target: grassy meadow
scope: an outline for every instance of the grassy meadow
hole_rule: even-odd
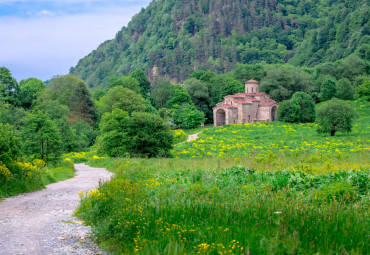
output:
[[[113,180],[86,194],[81,194],[81,202],[76,214],[93,227],[94,235],[102,247],[106,247],[115,254],[326,254],[367,254],[370,248],[369,196],[370,184],[369,144],[370,136],[370,103],[363,101],[351,102],[358,115],[352,133],[339,133],[333,137],[316,133],[316,124],[261,123],[242,125],[232,125],[216,128],[206,128],[198,140],[186,143],[178,143],[173,150],[173,158],[163,159],[105,158],[93,154],[71,154],[70,159],[77,161],[87,161],[90,165],[108,168],[117,175]]]

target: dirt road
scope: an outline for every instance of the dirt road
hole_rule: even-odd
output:
[[[79,222],[72,215],[78,204],[78,192],[82,190],[87,191],[97,187],[100,179],[107,180],[111,178],[112,174],[104,169],[92,168],[83,164],[76,164],[76,177],[68,180],[48,185],[46,189],[37,192],[25,194],[10,198],[0,202],[0,255],[26,254],[28,255],[35,254],[40,255],[47,254],[101,254],[101,251],[90,241],[88,237],[90,229]]]

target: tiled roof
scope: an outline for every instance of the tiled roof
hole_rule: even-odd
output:
[[[238,103],[245,104],[253,104],[251,102],[240,100],[234,100]]]
[[[258,85],[259,82],[255,80],[252,79],[246,82],[247,83],[257,83]]]
[[[221,103],[219,104],[217,104],[215,108],[219,107],[223,107],[231,109],[237,109],[237,107],[227,104]]]
[[[244,98],[244,96],[240,95],[236,94],[238,95],[228,95],[229,97],[240,98]]]
[[[246,100],[253,101],[260,101],[260,99],[252,98],[246,98]]]
[[[273,100],[263,103],[259,104],[259,106],[269,106],[275,104],[277,104],[277,102]]]
[[[241,96],[261,96],[267,93],[263,92],[258,92],[256,93],[239,93],[236,95]]]

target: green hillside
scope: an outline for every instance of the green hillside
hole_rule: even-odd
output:
[[[288,63],[299,66],[313,66],[325,62],[334,62],[356,52],[362,59],[368,59],[370,54],[370,29],[369,14],[370,6],[367,0],[237,0],[184,0],[159,0],[153,2],[134,17],[127,27],[121,29],[113,40],[106,41],[90,54],[79,61],[76,67],[71,68],[70,72],[80,77],[91,86],[106,86],[109,77],[115,75],[126,75],[132,71],[141,68],[150,76],[154,65],[158,66],[158,73],[177,82],[185,80],[194,70],[210,70],[221,74],[234,69],[237,63],[254,64],[261,62],[272,63]]]

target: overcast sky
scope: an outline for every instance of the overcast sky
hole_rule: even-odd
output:
[[[63,75],[68,73],[71,66],[75,66],[79,60],[88,54],[106,40],[113,39],[116,33],[131,20],[132,16],[139,12],[142,7],[147,7],[152,0],[0,0],[0,65],[8,68],[17,80],[34,77],[44,80],[50,79],[53,75]]]

